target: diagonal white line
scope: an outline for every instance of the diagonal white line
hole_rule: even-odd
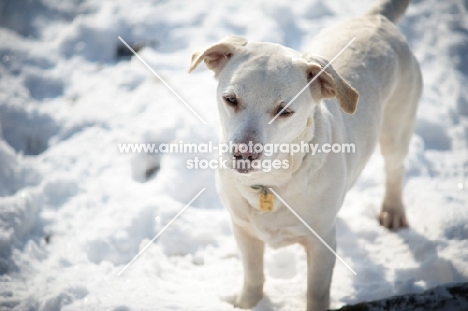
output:
[[[270,124],[284,111],[291,105],[294,100],[302,94],[304,90],[308,88],[313,81],[318,77],[319,77],[322,72],[326,70],[327,67],[331,65],[333,61],[343,53],[352,43],[356,38],[357,37],[353,37],[333,58],[329,61],[327,65],[322,68],[319,73],[312,78],[311,81],[306,84],[293,99],[290,100],[288,104],[281,109],[273,118],[268,124]]]
[[[166,224],[150,242],[136,255],[133,258],[117,275],[118,276],[119,276],[137,259],[154,241],[182,214],[198,196],[200,196],[202,192],[206,190],[206,188],[202,188],[202,190],[182,209]]]
[[[306,223],[292,208],[271,188],[268,189],[284,204],[312,233],[330,250],[354,275],[358,275],[330,246]]]
[[[183,99],[178,95],[178,93],[173,90],[172,87],[165,82],[160,75],[155,72],[143,59],[139,54],[134,51],[132,47],[125,42],[119,35],[118,38],[135,56],[153,73],[170,91],[188,108],[203,124],[207,124],[205,120],[197,113],[196,113],[190,105]]]

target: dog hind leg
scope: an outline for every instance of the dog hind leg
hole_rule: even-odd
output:
[[[413,131],[417,107],[422,88],[422,82],[419,68],[416,64],[411,74],[407,73],[402,81],[384,107],[380,138],[380,149],[385,161],[386,187],[384,198],[379,219],[381,224],[387,228],[395,230],[409,225],[405,213],[405,209],[403,203],[402,194],[404,171],[404,160],[408,153],[410,141]]]

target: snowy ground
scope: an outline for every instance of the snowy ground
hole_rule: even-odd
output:
[[[202,69],[187,75],[191,53],[229,34],[245,35],[249,40],[274,41],[300,50],[317,31],[337,21],[361,13],[371,5],[371,0],[355,2],[341,0],[217,1],[100,1],[21,0],[0,2],[0,310],[233,310],[222,298],[232,295],[240,288],[242,269],[230,228],[228,215],[219,202],[214,185],[214,172],[210,170],[187,170],[185,162],[190,155],[166,154],[159,158],[118,152],[117,144],[128,142],[204,142],[217,140],[217,115],[214,96],[215,84],[211,72]],[[397,233],[389,232],[378,225],[376,218],[383,192],[382,160],[378,153],[373,156],[358,182],[348,195],[338,219],[338,253],[358,272],[356,277],[337,261],[332,284],[332,308],[399,294],[416,293],[443,283],[468,281],[468,21],[466,0],[420,0],[414,2],[399,25],[422,65],[425,87],[407,166],[405,198],[411,228]],[[254,310],[301,310],[305,307],[306,265],[301,247],[294,246],[274,251],[269,249],[266,256],[266,296]],[[118,35],[134,46],[145,45],[138,53],[209,123],[204,127],[136,57],[115,57],[119,44]],[[203,187],[208,189],[120,276],[116,275]],[[159,170],[147,178],[145,171],[157,166]]]

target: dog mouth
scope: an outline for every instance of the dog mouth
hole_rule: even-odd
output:
[[[234,168],[238,173],[242,174],[246,174],[255,172],[258,170],[251,168],[246,169],[240,168]]]
[[[256,170],[248,169],[236,169],[237,172],[241,174],[247,174],[254,171]]]

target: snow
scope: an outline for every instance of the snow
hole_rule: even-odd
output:
[[[214,93],[217,86],[210,71],[201,68],[187,75],[191,53],[231,34],[244,36],[252,41],[273,41],[300,50],[323,27],[363,12],[372,4],[372,0],[361,1],[360,5],[342,0],[324,1],[317,0],[239,1],[96,1],[22,0],[0,2],[0,310],[234,310],[227,300],[239,290],[242,280],[242,267],[230,227],[230,219],[217,197],[213,170],[187,170],[186,160],[195,156],[210,160],[210,154],[121,154],[118,149],[118,143],[143,142],[157,143],[217,141],[218,123]],[[383,194],[383,161],[377,150],[356,185],[349,193],[337,220],[338,253],[357,273],[356,277],[338,261],[333,276],[331,295],[333,308],[402,294],[417,293],[441,284],[468,281],[468,63],[468,22],[465,1],[416,0],[399,24],[422,66],[425,85],[408,159],[404,195],[411,228],[394,233],[380,227],[376,219]],[[298,245],[276,250],[268,250],[265,258],[266,274],[265,297],[254,310],[300,310],[305,308],[306,267],[305,254]],[[139,49],[140,56],[179,93],[209,125],[203,125],[136,57],[116,56],[117,49],[126,54],[117,36]],[[116,275],[202,188],[207,188],[170,227],[121,275]]]

